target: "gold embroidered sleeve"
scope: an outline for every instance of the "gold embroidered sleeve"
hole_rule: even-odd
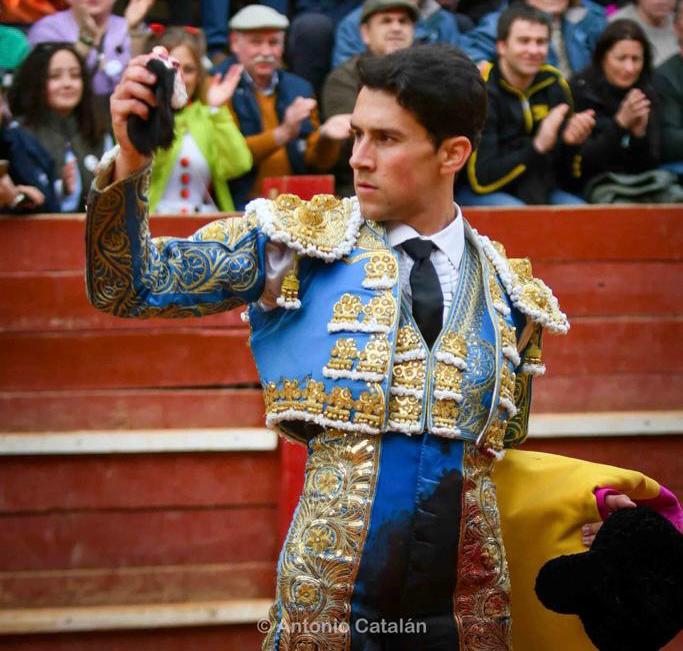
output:
[[[89,300],[98,309],[123,317],[176,317],[199,316],[227,310],[258,299],[263,291],[264,277],[262,260],[265,240],[259,233],[255,221],[243,218],[219,220],[206,226],[189,238],[164,237],[152,239],[149,230],[147,197],[150,173],[148,168],[126,179],[106,186],[109,170],[100,171],[90,192],[86,218],[86,281]]]
[[[516,374],[515,383],[514,399],[516,410],[515,416],[509,420],[504,437],[504,447],[517,447],[525,441],[528,435],[528,426],[531,403],[533,378],[538,375],[542,375],[545,371],[541,355],[541,347],[543,330],[540,326],[535,326],[527,343],[520,355],[521,361]]]

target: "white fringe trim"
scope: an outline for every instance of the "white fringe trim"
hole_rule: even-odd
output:
[[[355,245],[360,227],[363,222],[357,198],[350,198],[346,198],[341,201],[351,203],[351,209],[344,236],[339,245],[329,252],[324,252],[311,245],[306,247],[296,240],[292,238],[290,234],[283,230],[278,229],[271,209],[272,201],[262,198],[252,200],[245,208],[245,213],[255,213],[262,230],[272,241],[280,242],[304,256],[319,258],[329,263],[348,255]]]
[[[394,363],[398,363],[408,361],[422,360],[426,359],[426,353],[421,349],[416,349],[401,353],[396,353],[394,356]]]
[[[507,398],[501,397],[499,402],[502,407],[508,412],[509,418],[513,418],[517,415],[518,411],[516,405],[511,401]]]
[[[518,283],[507,261],[497,251],[488,237],[481,235],[473,228],[474,235],[479,238],[480,243],[486,255],[493,265],[514,306],[524,314],[532,318],[534,322],[538,323],[552,333],[559,334],[566,334],[569,329],[569,322],[565,314],[560,311],[557,299],[551,292],[550,299],[551,307],[557,310],[560,315],[562,322],[558,324],[552,321],[546,312],[526,306],[520,302],[520,296],[523,286]]]
[[[396,284],[397,280],[385,276],[379,279],[375,279],[365,278],[362,282],[362,287],[370,289],[389,289],[393,288]]]
[[[409,387],[397,386],[392,386],[390,389],[390,393],[393,395],[406,396],[412,396],[422,400],[424,394],[424,390]]]
[[[328,323],[327,328],[328,332],[355,332],[378,333],[390,333],[390,327],[376,322],[365,322],[355,321],[353,322],[332,322]]]
[[[278,296],[276,300],[277,305],[285,309],[293,310],[300,309],[301,305],[301,301],[298,299],[291,301],[285,300],[282,296]]]
[[[453,400],[458,403],[462,403],[463,399],[463,395],[454,391],[437,389],[434,392],[434,397],[439,400]]]
[[[508,316],[512,313],[508,305],[499,301],[494,301],[494,309],[498,312],[504,316]]]
[[[502,350],[503,354],[515,367],[519,366],[521,360],[517,349],[510,346],[504,346]]]
[[[433,434],[446,438],[453,439],[461,437],[461,430],[458,428],[438,427],[434,427],[429,431]]]
[[[546,368],[544,364],[523,364],[520,369],[519,373],[530,375],[536,377],[544,375],[546,371]]]
[[[409,435],[417,433],[422,433],[423,427],[419,423],[415,424],[416,423],[411,424],[401,423],[395,421],[389,420],[388,425],[389,430],[396,431]]]
[[[348,371],[346,370],[330,368],[326,365],[323,369],[323,375],[326,377],[336,379],[342,379],[361,380],[371,382],[381,382],[386,378],[386,374],[353,370]]]
[[[319,414],[311,414],[308,412],[294,409],[290,409],[276,414],[267,414],[266,419],[266,426],[269,428],[278,428],[278,424],[284,421],[301,421],[312,422],[321,426],[349,431],[375,435],[380,433],[380,429],[372,427],[366,424],[358,424],[347,421],[333,420]]]
[[[241,314],[240,312],[240,318],[242,322],[248,324],[250,323],[250,319],[248,311],[244,310]]]
[[[462,357],[456,356],[451,353],[445,352],[436,352],[436,360],[449,365],[454,366],[461,370],[465,371],[468,367],[466,362]]]
[[[498,461],[500,462],[504,459],[506,452],[506,450],[504,449],[497,451],[492,448],[488,448],[484,451],[497,460]]]
[[[120,146],[117,144],[111,148],[104,153],[98,163],[95,170],[95,175],[97,176],[104,172],[107,168],[113,164],[120,151]]]

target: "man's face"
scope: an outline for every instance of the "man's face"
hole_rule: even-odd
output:
[[[377,221],[391,220],[409,222],[429,198],[430,190],[440,177],[441,162],[437,151],[425,128],[417,120],[413,114],[399,105],[394,96],[386,92],[363,87],[358,96],[351,120],[354,143],[350,164],[354,172],[354,185],[363,215],[367,218]]]
[[[512,73],[524,77],[532,77],[536,75],[547,58],[550,34],[546,25],[525,20],[515,20],[511,26],[508,38],[504,41],[497,41],[497,49],[499,58]]]
[[[370,16],[361,26],[361,36],[370,53],[374,55],[383,55],[412,46],[414,31],[414,25],[407,10],[403,9],[393,9],[386,11],[378,12]]]
[[[638,0],[637,4],[640,10],[648,17],[655,21],[662,21],[672,14],[675,6],[675,0]]]
[[[230,40],[232,51],[239,62],[254,80],[270,80],[274,72],[281,67],[284,48],[284,30],[254,30],[252,31],[232,31]]]
[[[528,5],[532,6],[544,12],[553,16],[561,16],[567,11],[569,4],[569,0],[526,0]]]

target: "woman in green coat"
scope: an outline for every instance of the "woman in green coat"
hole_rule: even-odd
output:
[[[234,207],[227,180],[244,175],[252,166],[252,157],[245,140],[227,108],[242,71],[238,65],[231,68],[222,81],[218,76],[208,81],[202,61],[206,48],[204,38],[200,31],[193,28],[173,27],[164,31],[151,45],[160,45],[166,48],[171,56],[179,60],[190,101],[175,117],[175,139],[170,149],[155,152],[149,200],[151,212],[161,214],[184,214],[204,212],[233,211]]]

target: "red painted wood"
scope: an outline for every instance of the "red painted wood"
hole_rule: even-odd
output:
[[[280,478],[281,486],[280,491],[278,532],[280,544],[283,543],[288,531],[292,517],[302,491],[304,482],[304,473],[307,455],[307,451],[304,445],[295,444],[284,440],[280,447]]]
[[[611,375],[598,373],[576,377],[569,375],[558,375],[552,372],[548,375],[534,379],[532,411],[540,413],[550,412],[675,410],[683,408],[683,374],[678,373],[616,374]]]
[[[543,355],[550,375],[564,375],[583,376],[595,373],[679,373],[683,371],[683,355],[679,355],[680,343],[683,339],[683,321],[679,318],[648,317],[640,318],[621,317],[617,318],[591,318],[574,318],[568,336],[556,336],[545,334],[543,340]]]
[[[97,310],[88,302],[85,291],[85,283],[82,271],[47,272],[8,274],[0,275],[0,330],[17,332],[36,331],[62,331],[104,329],[166,329],[194,327],[202,328],[221,327],[246,328],[240,317],[241,309],[201,318],[171,319],[130,319],[115,317]]]
[[[218,563],[199,565],[111,568],[81,570],[1,573],[0,578],[0,608],[32,608],[111,605],[135,603],[165,603],[230,599],[270,598],[275,594],[275,583],[276,565],[273,560],[247,563]]]
[[[581,316],[659,315],[680,315],[683,299],[683,284],[679,281],[683,273],[683,264],[676,262],[570,262],[552,263],[544,262],[533,265],[533,272],[550,286],[560,302],[561,309],[571,318]]]
[[[226,386],[258,382],[256,371],[248,346],[246,332],[226,329],[210,329],[186,328],[175,331],[163,330],[38,334],[26,334],[0,333],[0,349],[5,351],[3,363],[0,367],[0,389],[9,390],[92,389],[97,388]]]
[[[185,453],[11,457],[0,457],[0,514],[47,512],[53,510],[141,509],[150,508],[178,509],[196,507],[241,507],[275,504],[279,490],[278,452]]]
[[[261,427],[264,423],[264,408],[261,389],[234,389],[206,388],[201,389],[133,389],[0,392],[0,431],[20,432],[125,429],[160,429],[186,427]]]
[[[634,206],[539,207],[510,209],[469,208],[464,211],[466,217],[479,232],[503,243],[509,256],[528,257],[534,262],[591,260],[598,261],[637,260],[681,260],[683,256],[683,207],[676,205],[640,205]]]
[[[66,512],[57,511],[49,514],[5,515],[0,518],[0,571],[65,569],[261,561],[274,561],[277,551],[277,511],[275,506],[255,506],[242,508],[214,507],[179,510],[121,510]]]
[[[264,635],[257,630],[256,624],[189,628],[98,632],[92,633],[54,634],[25,636],[7,636],[2,638],[2,651],[160,651],[198,651],[255,651],[261,647]]]

